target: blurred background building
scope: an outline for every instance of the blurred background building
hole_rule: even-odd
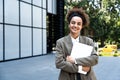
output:
[[[63,14],[64,8],[64,1],[62,0],[0,0],[0,61],[3,61],[17,59],[42,55],[49,53],[53,50],[52,49],[55,45],[56,40],[64,35],[64,28],[63,30],[64,24],[64,12]]]

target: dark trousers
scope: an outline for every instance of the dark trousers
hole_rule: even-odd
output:
[[[77,73],[77,80],[82,80],[80,74],[81,73]]]

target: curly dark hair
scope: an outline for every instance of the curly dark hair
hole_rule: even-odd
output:
[[[71,19],[70,18],[72,14],[76,13],[80,15],[83,21],[83,27],[86,26],[90,25],[89,24],[89,17],[82,8],[74,8],[70,10],[69,11],[66,16],[67,21],[69,24]]]

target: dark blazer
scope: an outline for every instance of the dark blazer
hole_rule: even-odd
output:
[[[73,64],[69,62],[66,61],[67,54],[68,55],[70,55],[72,48],[73,45],[72,42],[70,35],[67,36],[66,36],[57,40],[56,45],[56,58],[55,63],[57,68],[61,70],[60,71],[59,80],[76,80],[76,74],[78,71],[78,66],[79,65],[85,66],[91,66],[91,69],[86,75],[82,74],[81,75],[82,80],[96,80],[96,78],[94,72],[92,68],[92,66],[96,65],[98,62],[98,57],[94,48],[91,54],[92,55],[87,57],[81,58],[76,59],[77,64],[79,64],[77,65],[75,64]],[[81,43],[83,43],[89,45],[94,46],[93,40],[89,38],[84,36],[80,36],[79,41]]]

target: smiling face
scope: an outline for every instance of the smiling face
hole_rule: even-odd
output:
[[[72,17],[72,18],[69,25],[70,33],[73,38],[77,38],[79,35],[82,28],[82,24],[83,24],[82,18],[78,17],[79,16],[76,16]]]

